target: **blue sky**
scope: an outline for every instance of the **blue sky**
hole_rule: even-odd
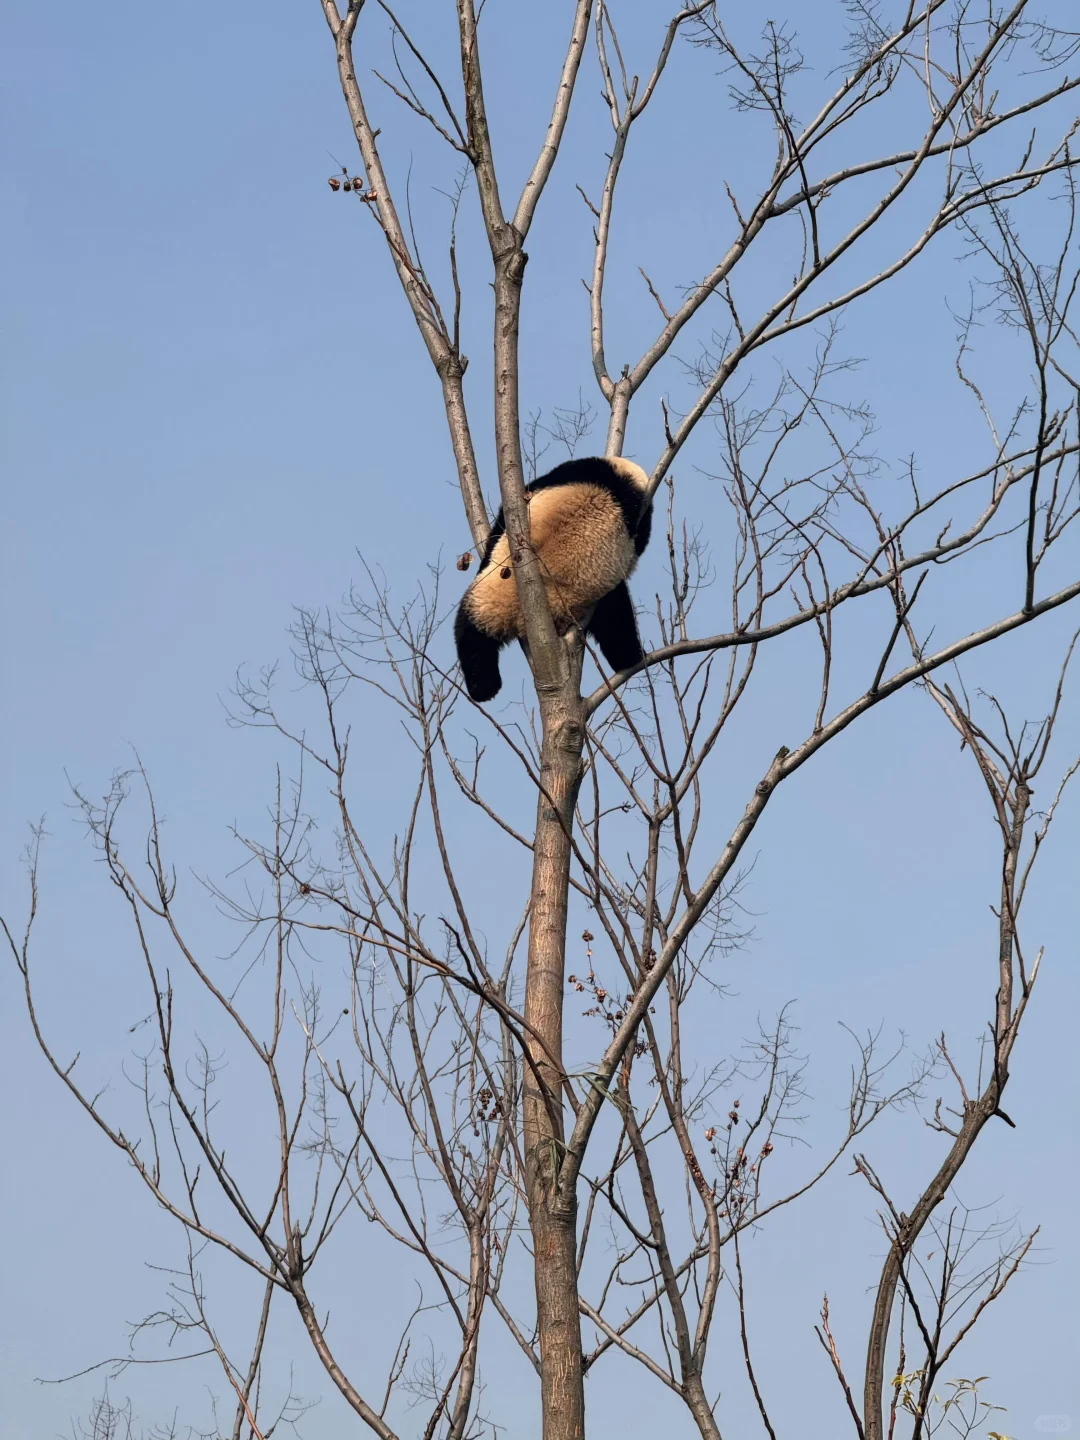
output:
[[[82,1047],[116,1086],[138,1008],[121,914],[70,807],[66,776],[99,794],[136,747],[153,779],[180,869],[222,875],[236,860],[227,827],[259,824],[281,755],[266,738],[227,727],[223,705],[238,665],[285,659],[294,605],[335,606],[360,572],[359,550],[405,599],[436,562],[468,545],[436,384],[372,223],[325,178],[354,152],[319,6],[270,3],[257,14],[195,0],[181,11],[115,2],[47,18],[26,7],[6,13],[3,448],[6,494],[1,902],[8,915],[24,903],[18,860],[28,821],[47,816],[38,958],[42,1010],[63,1054]],[[912,694],[874,713],[793,779],[762,825],[746,899],[756,934],[727,977],[735,996],[719,1023],[728,1046],[791,999],[811,1063],[811,1089],[826,1121],[843,1099],[845,1057],[835,1044],[836,1023],[906,1032],[918,1049],[945,1027],[973,1047],[990,1007],[995,854],[991,818],[970,762],[926,698]],[[124,1349],[125,1325],[161,1303],[162,1267],[180,1259],[176,1235],[52,1078],[32,1043],[12,966],[0,971],[0,1085],[5,1093],[1,1204],[9,1240],[0,1331],[0,1438],[24,1440],[60,1433],[95,1391],[90,1378],[59,1389],[35,1384]],[[1008,1107],[1018,1129],[989,1128],[961,1185],[964,1201],[1042,1228],[1038,1262],[986,1322],[971,1359],[1008,1413],[995,1428],[1026,1438],[1041,1414],[1080,1415],[1075,1307],[1080,1271],[1076,1223],[1076,860],[1080,835],[1076,797],[1065,807],[1028,902],[1028,947],[1046,946],[1045,971],[1017,1053]],[[635,274],[641,263],[669,293],[709,262],[728,218],[722,180],[749,184],[768,151],[731,113],[715,60],[681,49],[627,173],[621,240],[613,258],[610,363],[633,358],[655,323]],[[953,474],[983,439],[950,382],[954,328],[945,302],[962,304],[969,273],[946,244],[844,321],[847,352],[866,359],[854,388],[879,412],[878,449],[892,460],[916,448],[929,475]],[[785,1217],[761,1254],[755,1320],[777,1338],[763,1366],[785,1424],[808,1431],[806,1397],[833,1396],[811,1330],[822,1288],[849,1299],[852,1346],[879,1248],[867,1192],[844,1174],[802,1213]],[[523,328],[525,408],[592,402],[584,290],[590,234],[575,182],[596,189],[605,130],[590,56],[565,153],[532,234]],[[488,86],[508,194],[519,184],[546,119],[565,22],[491,0]],[[727,742],[712,822],[722,839],[772,748],[804,733],[803,652],[778,646]],[[1059,614],[967,663],[963,673],[1027,715],[1041,715],[1075,615]],[[453,169],[382,94],[376,110],[396,177],[409,167],[422,236],[440,236]],[[395,1284],[395,1260],[366,1237],[329,1292],[353,1308],[358,1353],[379,1338],[381,1297]],[[145,1422],[206,1408],[206,1377],[171,1366],[124,1375],[112,1393],[132,1395]],[[495,488],[487,430],[484,265],[466,261],[469,384],[488,494]],[[317,1438],[353,1432],[288,1322],[273,1343],[279,1370],[295,1357],[298,1389],[324,1398],[302,1432]],[[619,1435],[645,1395],[617,1364],[589,1383],[595,1440]],[[1016,608],[993,567],[975,567],[962,592],[940,594],[943,628]],[[722,533],[707,472],[716,440],[705,433],[679,466],[687,514]],[[900,1191],[937,1153],[910,1116],[884,1153]],[[989,390],[1006,399],[1018,357],[1001,333],[989,333],[979,361]],[[395,804],[393,766],[364,771],[364,802],[373,813]],[[511,1356],[491,1373],[492,1410],[531,1381]],[[628,450],[650,461],[657,437],[655,395],[631,429]],[[215,954],[228,947],[213,909],[192,898],[192,926]],[[494,944],[521,908],[477,891]],[[389,740],[384,716],[360,710],[354,724],[373,755]],[[648,55],[660,22],[636,7],[625,38]],[[838,22],[834,5],[810,4],[823,56]],[[223,1275],[227,1324],[246,1324],[246,1296]],[[1062,719],[1059,764],[1079,729],[1075,688]],[[463,219],[463,252],[478,240],[474,219]]]

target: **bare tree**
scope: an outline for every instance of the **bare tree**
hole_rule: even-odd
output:
[[[1039,970],[1017,928],[1028,878],[1074,764],[1046,812],[1032,810],[1032,783],[1049,756],[1068,658],[1047,720],[1032,732],[994,704],[985,725],[949,670],[963,657],[1080,597],[1074,552],[1059,544],[1077,515],[1076,198],[1071,97],[1077,38],[1013,6],[848,4],[848,43],[824,92],[807,75],[794,31],[775,23],[747,42],[708,1],[674,13],[637,75],[608,2],[576,0],[548,128],[515,203],[497,162],[484,91],[479,10],[456,0],[458,80],[389,5],[321,0],[363,172],[342,182],[380,232],[440,383],[467,523],[478,548],[490,529],[466,398],[456,221],[467,187],[455,186],[444,294],[422,258],[410,207],[384,166],[366,92],[368,24],[388,23],[396,79],[379,78],[475,183],[493,290],[493,450],[526,627],[531,690],[520,709],[472,709],[446,666],[439,585],[402,610],[372,576],[341,616],[302,615],[295,632],[298,668],[321,704],[321,731],[281,710],[272,672],[239,683],[235,720],[274,731],[294,749],[295,774],[279,780],[267,836],[237,835],[248,862],[241,891],[210,885],[211,897],[242,927],[251,963],[209,962],[188,934],[152,791],[140,765],[80,808],[137,936],[155,1038],[136,1079],[141,1115],[122,1120],[51,1045],[32,990],[30,934],[8,933],[37,1039],[55,1072],[189,1238],[182,1296],[157,1318],[216,1356],[235,1402],[234,1439],[271,1433],[261,1407],[262,1346],[272,1305],[291,1304],[330,1381],[368,1429],[394,1440],[411,1404],[424,1436],[464,1440],[495,1424],[483,1405],[484,1338],[501,1326],[538,1375],[544,1440],[585,1435],[585,1374],[620,1353],[675,1396],[704,1440],[722,1434],[709,1371],[722,1307],[734,1307],[741,1364],[766,1433],[776,1435],[754,1360],[741,1247],[852,1154],[880,1209],[887,1249],[868,1326],[862,1391],[822,1306],[818,1334],[859,1440],[933,1430],[941,1368],[1020,1267],[1031,1243],[982,1232],[948,1196],[983,1127],[1000,1117],[1014,1046]],[[980,770],[1002,838],[993,1018],[975,1076],[942,1036],[913,1071],[873,1033],[856,1037],[848,1110],[831,1149],[801,1172],[775,1158],[803,1102],[802,1067],[785,1014],[736,1054],[688,1057],[684,1026],[691,995],[723,996],[719,962],[737,944],[747,842],[785,781],[869,710],[912,686],[925,689]],[[582,687],[587,641],[556,633],[530,539],[524,487],[547,443],[579,447],[592,417],[588,403],[521,422],[518,327],[530,230],[558,157],[588,51],[613,134],[591,213],[595,248],[587,305],[593,375],[608,414],[606,453],[622,454],[633,407],[660,437],[650,490],[667,514],[667,578],[651,622],[657,643],[640,666]],[[731,197],[731,230],[712,268],[671,305],[642,271],[657,329],[636,363],[608,368],[609,256],[624,158],[679,46],[723,63],[739,125],[771,135],[774,154],[753,194]],[[958,321],[957,387],[986,420],[985,449],[959,472],[894,470],[873,449],[874,416],[853,398],[836,319],[951,234],[979,285]],[[381,1378],[347,1363],[312,1290],[312,1272],[361,1215],[428,1276]],[[709,818],[723,812],[716,759],[768,645],[787,636],[817,657],[812,692],[792,694],[785,743],[750,781],[725,844],[711,851]],[[218,1108],[222,1071],[207,1044],[190,1052],[183,1007],[209,1002],[265,1088],[270,1180],[235,1162]],[[949,1148],[915,1199],[901,1201],[861,1146],[880,1115],[929,1103],[938,1074],[960,1097],[923,1112]],[[364,811],[349,727],[382,703],[401,720],[415,767],[390,830]],[[246,1269],[263,1294],[249,1359],[230,1359],[209,1319],[197,1257],[207,1247]],[[714,538],[730,549],[720,619],[718,574],[696,516],[683,517],[670,467],[699,430],[728,519]],[[529,869],[516,923],[498,942],[481,860],[461,837],[479,825]],[[949,588],[992,552],[999,608],[951,640],[938,636]],[[975,337],[991,314],[1024,349],[1004,403],[979,381]],[[698,346],[685,410],[655,393],[656,375],[676,370],[675,344]],[[136,865],[120,822],[132,779],[144,796],[148,844]],[[578,999],[591,1048],[569,1060],[563,1033]],[[945,1402],[949,1418],[983,1416],[979,1395],[963,1386]],[[348,991],[331,997],[322,960],[342,954]],[[774,384],[763,400],[757,354],[768,351]],[[334,826],[332,854],[318,849],[321,818]],[[874,154],[880,114],[894,143]],[[1022,226],[1029,209],[1041,233],[1036,250]],[[567,932],[582,913],[581,961]]]

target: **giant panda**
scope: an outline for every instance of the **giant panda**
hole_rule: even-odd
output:
[[[526,487],[531,543],[536,553],[555,627],[563,635],[577,622],[584,622],[613,671],[627,668],[644,658],[626,581],[651,538],[651,504],[643,504],[649,477],[641,467],[627,459],[592,457],[567,461]],[[457,652],[470,698],[478,703],[490,700],[500,691],[499,649],[526,634],[501,508],[481,556],[480,570],[459,605],[455,626]]]

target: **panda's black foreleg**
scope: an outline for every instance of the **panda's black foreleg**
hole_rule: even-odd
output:
[[[644,658],[632,602],[627,584],[623,581],[597,603],[588,626],[588,633],[594,637],[607,664],[615,671],[626,669],[640,662]]]
[[[458,610],[455,622],[455,637],[457,652],[469,696],[474,702],[482,703],[490,700],[497,695],[501,687],[499,664],[499,642],[486,634],[477,626],[463,603]]]

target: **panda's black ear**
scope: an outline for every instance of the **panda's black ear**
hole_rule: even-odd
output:
[[[596,640],[604,658],[613,671],[621,671],[638,663],[644,658],[631,597],[626,583],[622,582],[601,599],[595,608],[587,630]]]
[[[499,666],[499,643],[486,634],[475,625],[464,600],[458,610],[455,622],[455,637],[457,652],[468,694],[474,702],[483,703],[494,698],[502,687]]]

